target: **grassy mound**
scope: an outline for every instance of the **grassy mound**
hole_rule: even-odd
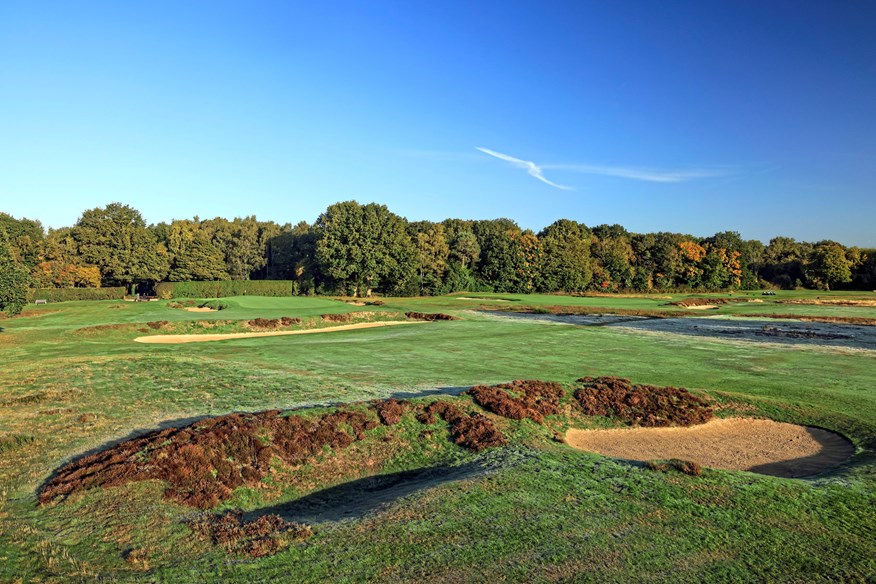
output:
[[[84,457],[65,466],[41,489],[40,500],[43,504],[93,486],[112,486],[134,481],[157,479],[168,482],[165,497],[185,504],[204,509],[209,508],[230,497],[233,490],[239,486],[256,484],[268,474],[272,458],[276,456],[288,464],[297,464],[326,448],[341,449],[364,437],[364,432],[377,426],[377,422],[360,413],[341,410],[318,417],[309,417],[300,415],[280,416],[279,409],[252,414],[230,414],[200,421],[186,427],[161,430],[119,444],[106,450]]]
[[[704,423],[713,418],[713,410],[707,401],[690,393],[686,389],[670,387],[658,387],[647,385],[633,385],[629,379],[608,376],[604,377],[585,377],[577,380],[585,385],[575,392],[575,397],[585,415],[615,416],[632,425],[651,427],[660,427],[673,425],[688,426]]]

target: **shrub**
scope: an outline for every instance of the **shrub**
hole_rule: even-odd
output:
[[[713,411],[708,401],[692,394],[683,388],[634,385],[627,379],[609,376],[597,378],[587,377],[579,379],[584,386],[576,391],[575,397],[586,415],[615,416],[632,425],[658,427],[674,425],[687,426],[704,423],[713,417]]]
[[[52,302],[96,300],[120,300],[124,298],[126,291],[124,287],[107,287],[103,288],[39,288],[29,289],[27,293],[28,302],[32,302],[37,299],[45,299]]]
[[[407,401],[401,401],[394,399],[388,399],[378,402],[373,406],[382,424],[387,425],[393,425],[399,423],[402,417],[411,404]]]
[[[330,322],[349,322],[353,317],[351,313],[343,313],[339,314],[324,314],[320,317],[325,321]]]
[[[695,462],[691,461],[676,459],[672,459],[666,462],[647,461],[646,466],[648,469],[662,472],[667,472],[673,470],[692,476],[702,476],[702,469],[701,465]]]
[[[423,408],[417,419],[424,424],[431,424],[435,422],[435,414],[439,415],[446,422],[450,425],[450,431],[453,442],[462,447],[477,451],[506,444],[507,440],[488,418],[480,414],[474,414],[468,415],[454,405],[448,402],[436,401]]]
[[[228,553],[244,554],[258,558],[275,553],[285,548],[293,541],[306,539],[312,535],[312,529],[308,526],[287,521],[274,514],[261,516],[251,521],[245,521],[240,511],[229,511],[222,514],[208,514],[202,515],[189,522],[190,527],[196,535],[209,540],[215,545],[221,545]]]
[[[284,280],[226,280],[222,281],[161,282],[155,286],[156,295],[164,299],[177,298],[216,298],[247,295],[254,296],[281,297],[292,296],[295,282]]]
[[[540,424],[543,422],[543,416],[558,413],[559,400],[566,394],[558,383],[529,380],[517,380],[507,384],[502,384],[494,386],[475,386],[464,393],[470,395],[477,404],[486,409],[503,417],[517,420],[529,418]],[[508,392],[513,392],[521,397],[517,397]]]
[[[459,318],[454,316],[441,313],[432,313],[410,312],[406,312],[405,315],[406,317],[411,319],[428,321],[445,320],[459,320]]]
[[[81,458],[62,467],[53,479],[44,485],[39,494],[41,504],[96,486],[113,486],[135,481],[154,479],[166,481],[165,497],[201,509],[210,508],[230,497],[234,489],[243,485],[254,485],[268,475],[271,458],[277,457],[291,465],[299,464],[327,448],[341,449],[364,437],[364,432],[377,426],[377,422],[358,412],[338,411],[315,418],[296,415],[285,417],[279,415],[279,409],[252,414],[231,414],[203,420],[181,428],[172,428],[151,432],[141,437],[122,442],[108,449]]]

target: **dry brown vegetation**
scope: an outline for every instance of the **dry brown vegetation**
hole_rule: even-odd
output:
[[[540,424],[543,422],[543,416],[557,414],[560,400],[565,394],[560,384],[556,383],[533,380],[515,380],[510,383],[493,386],[475,386],[464,393],[470,395],[477,404],[486,409],[503,417],[517,420],[528,418]]]
[[[451,315],[440,313],[405,312],[405,316],[411,319],[427,321],[448,320],[460,320],[459,318]]]
[[[450,402],[436,401],[423,408],[417,418],[422,424],[434,424],[436,414],[449,424],[451,436],[456,445],[476,451],[480,451],[486,448],[507,444],[507,440],[488,418],[480,414],[467,414]]]
[[[278,319],[274,319],[258,318],[247,321],[247,325],[252,328],[261,329],[274,329],[282,327],[286,327],[302,323],[302,319],[285,316]]]
[[[257,558],[276,553],[295,541],[306,539],[312,535],[312,529],[308,526],[287,521],[276,515],[265,515],[246,522],[239,511],[231,511],[221,514],[204,514],[189,522],[191,528],[199,537],[210,540],[214,545],[222,546],[228,553],[248,555]]]
[[[651,427],[658,427],[674,425],[687,426],[704,423],[713,418],[713,410],[708,401],[692,394],[684,388],[658,387],[647,385],[634,385],[627,379],[611,376],[605,377],[585,377],[577,380],[585,385],[574,393],[585,415],[615,416],[632,425]]]
[[[324,314],[320,316],[324,321],[331,322],[350,322],[353,318],[352,313],[343,313],[339,314]]]
[[[669,303],[670,305],[679,306],[684,308],[702,306],[723,305],[744,300],[745,299],[714,298],[695,297],[693,298],[689,298]]]
[[[692,461],[676,459],[673,459],[666,462],[648,461],[645,465],[651,470],[665,472],[673,470],[692,476],[701,476],[702,472],[702,468],[700,464]]]
[[[388,399],[376,402],[373,406],[382,424],[387,425],[393,425],[400,422],[405,412],[411,408],[412,404],[405,400]]]
[[[205,510],[230,497],[236,487],[256,484],[269,473],[271,458],[276,457],[291,465],[298,464],[326,448],[341,449],[364,437],[364,432],[377,426],[377,422],[360,412],[339,410],[319,417],[307,417],[299,415],[281,416],[278,409],[254,414],[231,414],[203,420],[182,428],[171,428],[149,433],[141,437],[123,442],[103,451],[83,457],[63,467],[41,490],[39,500],[43,504],[78,491],[97,486],[112,486],[140,480],[157,479],[168,482],[165,497]]]

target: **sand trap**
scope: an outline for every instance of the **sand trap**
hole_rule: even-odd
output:
[[[473,301],[481,301],[500,302],[507,303],[512,301],[504,299],[492,298],[485,298],[463,297],[454,297],[458,300]]]
[[[157,335],[144,336],[135,338],[135,342],[155,344],[172,344],[206,342],[248,338],[293,335],[325,333],[341,331],[400,325],[422,324],[426,321],[388,321],[384,322],[377,322],[361,323],[314,329],[287,331],[278,331],[243,333],[209,334]]]
[[[685,306],[686,309],[691,310],[714,310],[720,308],[716,305],[710,304],[702,305]]]
[[[206,312],[215,312],[215,309],[214,309],[207,307],[185,307],[184,310],[191,312],[201,313]]]
[[[854,445],[841,435],[826,430],[761,419],[739,418],[714,419],[706,424],[690,427],[614,429],[608,430],[567,430],[566,441],[570,446],[616,458],[644,461],[676,458],[697,462],[704,466],[733,470],[743,470],[787,478],[819,474],[842,463],[854,453]]]

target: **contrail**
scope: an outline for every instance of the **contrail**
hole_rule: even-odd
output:
[[[486,154],[511,163],[520,168],[527,170],[529,175],[551,186],[563,190],[574,190],[570,187],[557,184],[549,180],[544,176],[541,168],[533,162],[523,160],[485,148],[480,147],[476,147],[476,149]]]

